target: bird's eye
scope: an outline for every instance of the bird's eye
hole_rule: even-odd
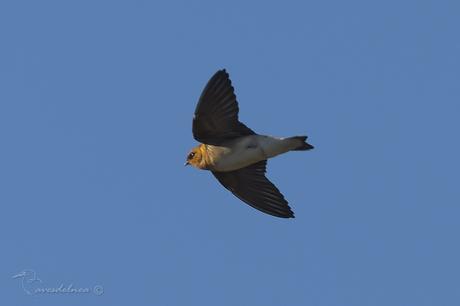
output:
[[[187,158],[188,159],[190,160],[191,159],[196,155],[194,154],[196,153],[193,152],[189,153],[189,154]]]

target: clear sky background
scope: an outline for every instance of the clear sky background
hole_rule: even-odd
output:
[[[460,41],[460,5],[458,1],[135,1],[1,1],[0,6],[0,305],[316,305],[378,305],[387,306],[460,305],[460,193],[459,189]],[[261,213],[240,202],[206,172],[183,166],[187,151],[196,144],[191,133],[191,122],[197,99],[210,76],[223,67],[230,73],[240,105],[240,120],[259,133],[283,136],[308,134],[315,151],[295,152],[270,160],[268,176],[285,195],[296,214],[296,219],[278,219]],[[103,294],[24,294],[20,279],[11,277],[25,269],[33,269],[42,282],[25,285],[52,288],[62,284],[82,288],[103,287]]]

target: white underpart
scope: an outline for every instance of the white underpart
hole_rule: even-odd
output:
[[[248,135],[229,142],[221,146],[208,146],[215,154],[217,158],[213,168],[216,171],[231,171],[236,170],[266,159],[271,158],[294,149],[299,145],[297,141],[289,138],[278,138],[269,136],[257,135]]]

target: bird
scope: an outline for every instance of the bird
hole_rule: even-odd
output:
[[[204,88],[196,106],[192,123],[193,138],[201,143],[190,150],[186,158],[185,166],[190,165],[198,169],[210,171],[223,187],[227,189],[243,202],[264,213],[281,218],[294,218],[294,213],[285,198],[276,186],[265,176],[268,159],[290,151],[306,151],[315,148],[310,144],[306,142],[308,136],[298,136],[283,138],[258,134],[238,120],[239,108],[234,88],[226,69],[217,71],[210,79]]]

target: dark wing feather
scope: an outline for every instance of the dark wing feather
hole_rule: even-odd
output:
[[[292,211],[284,197],[276,187],[265,176],[267,160],[264,160],[247,167],[233,171],[227,172],[212,172],[213,174],[222,185],[240,199],[251,206],[263,212],[277,217],[288,218],[294,218],[294,215]]]
[[[256,134],[237,119],[239,109],[235,94],[228,73],[224,70],[217,71],[214,75],[208,82],[201,95],[196,108],[193,121],[193,136],[198,141],[206,144],[219,145],[228,140],[242,136]]]

